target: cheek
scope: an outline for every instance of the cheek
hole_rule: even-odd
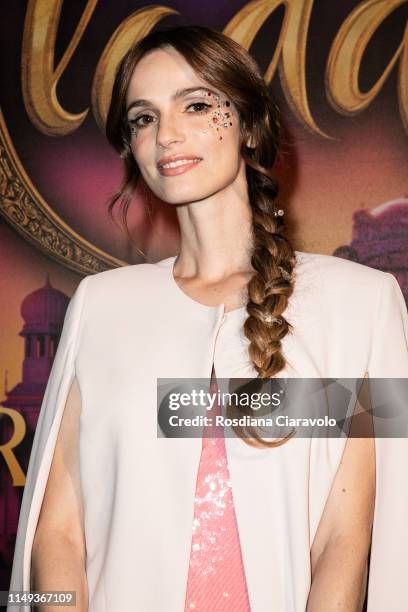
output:
[[[146,133],[141,132],[137,136],[132,138],[131,145],[131,149],[136,162],[140,167],[149,164],[149,161],[151,146],[150,144],[151,140]]]
[[[234,131],[234,126],[237,127],[236,122],[236,114],[232,108],[231,102],[227,98],[216,95],[218,96],[212,96],[214,107],[208,116],[207,129],[203,130],[206,133],[212,134],[216,136],[217,140],[222,141],[224,137],[226,137],[230,131]]]

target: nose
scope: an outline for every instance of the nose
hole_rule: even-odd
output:
[[[156,137],[157,145],[163,148],[167,148],[173,144],[184,142],[185,138],[184,134],[179,124],[173,114],[165,114],[163,113],[160,118]]]

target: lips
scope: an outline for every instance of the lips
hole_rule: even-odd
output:
[[[202,158],[196,156],[179,154],[174,156],[165,157],[161,158],[157,164],[158,169],[160,173],[164,176],[173,176],[181,174],[186,172],[190,170],[199,164],[202,160]]]
[[[157,163],[157,167],[160,169],[164,167],[177,167],[177,165],[181,165],[182,162],[187,163],[202,161],[200,160],[203,159],[197,156],[189,155],[177,154],[179,155],[170,156],[161,158]]]

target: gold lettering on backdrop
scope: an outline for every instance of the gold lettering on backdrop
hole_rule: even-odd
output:
[[[23,470],[18,462],[12,449],[18,446],[24,438],[26,431],[26,425],[23,416],[15,410],[0,406],[0,414],[4,414],[9,416],[13,422],[14,428],[13,436],[11,438],[6,444],[0,444],[0,454],[2,454],[11,474],[13,481],[13,486],[25,486],[25,476]]]
[[[265,74],[265,80],[269,85],[278,66],[281,83],[287,100],[292,111],[309,131],[328,137],[316,124],[309,109],[306,83],[306,69],[305,64],[308,29],[314,0],[254,0],[245,6],[233,17],[224,30],[225,33],[248,50],[258,32],[264,23],[279,6],[284,5],[285,11],[283,23],[274,54]]]
[[[138,10],[124,20],[111,37],[98,63],[93,81],[92,92],[92,105],[94,116],[99,126],[103,131],[109,107],[113,83],[117,66],[122,58],[132,45],[149,33],[158,22],[165,17],[172,14],[178,14],[178,11],[168,7],[160,6],[153,6]]]
[[[97,0],[88,1],[72,38],[58,66],[54,69],[54,48],[63,0],[29,0],[24,28],[22,62],[22,82],[24,103],[31,122],[46,135],[65,135],[77,129],[86,116],[88,109],[78,114],[70,114],[61,107],[56,94],[56,87],[80,41],[97,4]],[[404,126],[408,132],[408,26],[402,41],[385,70],[370,91],[364,93],[359,89],[358,76],[364,53],[375,31],[388,15],[408,0],[364,0],[348,16],[335,37],[328,60],[326,72],[326,94],[332,106],[342,114],[353,115],[365,109],[377,95],[394,66],[399,59],[399,80],[398,91],[400,110]],[[317,125],[309,108],[305,62],[309,26],[314,0],[252,0],[239,11],[226,26],[223,32],[249,50],[259,30],[276,9],[283,5],[285,10],[281,31],[265,76],[265,81],[269,84],[277,69],[286,99],[292,111],[305,128],[313,133],[329,138]],[[153,5],[138,10],[123,21],[111,37],[97,65],[92,87],[92,107],[98,126],[104,129],[116,67],[120,60],[131,45],[145,35],[164,17],[179,12],[169,7]]]
[[[57,32],[63,0],[29,0],[27,10],[24,27],[22,54],[22,86],[24,103],[31,122],[43,133],[49,135],[66,135],[76,130],[87,115],[88,109],[78,114],[72,114],[63,109],[58,100],[56,90],[59,81],[79,43],[92,15],[98,0],[88,0],[86,6],[69,44],[56,68],[54,66],[54,51]]]
[[[378,94],[399,58],[399,100],[400,110],[405,129],[408,130],[408,24],[401,42],[383,73],[369,91],[363,93],[359,86],[359,74],[363,55],[374,33],[389,14],[401,5],[406,3],[406,0],[366,0],[355,8],[342,25],[334,40],[329,56],[326,73],[326,86],[328,98],[331,104],[338,112],[348,115],[354,115],[365,109]]]

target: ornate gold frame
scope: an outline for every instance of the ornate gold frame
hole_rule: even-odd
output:
[[[127,263],[106,253],[89,242],[78,234],[63,221],[50,207],[41,196],[26,173],[13,145],[3,114],[0,108],[0,213],[13,228],[27,240],[45,254],[67,267],[83,275],[90,274],[121,266],[127,265]]]

